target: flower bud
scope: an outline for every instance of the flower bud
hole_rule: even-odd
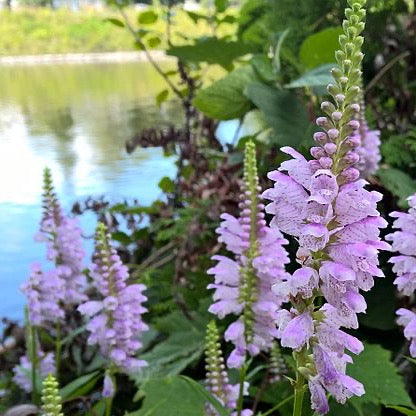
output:
[[[324,144],[328,142],[328,137],[326,133],[322,132],[318,132],[314,133],[313,137],[315,141],[321,144]]]
[[[333,160],[329,157],[321,157],[319,160],[319,162],[322,168],[325,169],[329,169],[332,165],[333,164]]]
[[[310,150],[311,155],[316,159],[327,156],[326,155],[326,153],[322,147],[312,147]]]
[[[337,148],[336,144],[330,142],[325,144],[324,147],[325,150],[328,155],[332,155],[336,152]]]
[[[345,180],[347,182],[352,182],[358,179],[360,175],[360,173],[358,169],[352,167],[345,169],[341,174],[341,175]]]

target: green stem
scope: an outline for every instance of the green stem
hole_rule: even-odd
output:
[[[276,405],[272,408],[264,413],[262,413],[262,416],[268,416],[272,414],[272,413],[280,408],[292,400],[293,400],[294,396],[294,394],[292,394],[292,395],[283,400]]]
[[[37,359],[36,330],[35,326],[29,324],[30,326],[30,344],[31,366],[31,370],[32,392],[32,400],[33,404],[38,405],[39,401],[37,389]]]
[[[116,393],[116,389],[117,389],[116,385],[115,374],[115,366],[111,362],[109,369],[109,375],[113,383],[114,387],[114,395],[111,397],[106,398],[106,407],[105,416],[111,416],[112,406],[113,402],[113,398]]]
[[[239,395],[237,403],[237,416],[241,416],[243,406],[244,390],[244,384],[247,370],[247,366],[245,363],[240,370],[239,389]]]
[[[55,375],[58,380],[59,378],[59,373],[61,357],[62,344],[61,335],[61,323],[62,322],[58,321],[56,329],[56,350],[55,357],[56,373]]]
[[[304,360],[303,360],[305,352],[301,351],[300,353],[296,353],[296,367],[297,369],[296,374],[296,378],[294,394],[294,399],[293,416],[302,416],[302,409],[303,401],[305,390],[305,378],[298,369],[304,364]]]

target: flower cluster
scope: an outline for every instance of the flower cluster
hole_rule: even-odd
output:
[[[101,300],[90,300],[77,307],[81,314],[91,319],[87,325],[87,329],[90,333],[88,340],[89,344],[98,344],[103,355],[120,370],[127,373],[133,372],[146,365],[145,361],[136,358],[137,352],[142,345],[140,339],[141,333],[149,329],[142,319],[142,315],[147,309],[141,304],[147,299],[142,292],[147,288],[142,284],[128,284],[129,273],[127,267],[123,265],[115,249],[112,245],[105,225],[100,223],[97,228],[94,262],[90,269],[90,274],[93,280],[95,288],[100,296]]]
[[[31,360],[25,355],[20,358],[20,364],[13,369],[14,374],[13,379],[16,384],[25,391],[29,393],[32,391],[32,379],[31,381],[32,364]],[[39,374],[42,379],[46,377],[49,374],[55,374],[55,358],[53,353],[43,353],[38,347],[38,352],[37,367]]]
[[[378,267],[378,250],[390,248],[388,244],[380,240],[379,233],[387,224],[377,211],[377,203],[383,197],[379,192],[365,190],[366,181],[359,179],[360,173],[356,167],[359,157],[356,150],[360,144],[357,133],[361,125],[356,119],[360,109],[357,101],[361,90],[357,84],[361,76],[360,65],[363,56],[360,50],[363,40],[360,34],[364,28],[365,0],[348,0],[350,7],[345,10],[347,19],[343,21],[344,34],[340,36],[341,49],[335,54],[340,67],[332,70],[335,83],[327,85],[334,102],[323,102],[321,107],[327,116],[317,118],[317,123],[323,130],[314,134],[317,145],[310,150],[314,160],[309,161],[292,148],[285,147],[281,150],[294,158],[282,163],[279,169],[270,173],[268,177],[275,182],[274,188],[267,190],[262,196],[272,201],[266,208],[266,212],[274,215],[270,226],[277,227],[283,232],[296,237],[299,243],[298,262],[303,266],[284,281],[273,285],[273,291],[279,296],[289,296],[293,307],[289,310],[282,309],[278,313],[278,333],[282,346],[293,348],[297,362],[297,374],[295,394],[303,391],[303,383],[307,380],[311,394],[312,408],[322,415],[329,411],[325,390],[333,395],[341,404],[354,395],[362,395],[364,391],[363,385],[346,374],[346,366],[353,361],[345,350],[357,354],[362,351],[363,345],[358,339],[344,332],[341,328],[358,328],[357,314],[365,312],[366,303],[359,290],[369,291],[374,284],[374,277],[380,277],[384,274]]]
[[[205,352],[206,358],[206,380],[207,388],[218,401],[226,408],[232,410],[236,408],[239,394],[239,384],[231,385],[229,382],[222,355],[218,330],[214,321],[213,321],[208,324],[206,334],[206,348]],[[207,416],[217,416],[217,413],[211,405],[207,404],[206,409]],[[251,416],[252,414],[251,410],[246,409],[242,411],[241,416]],[[248,386],[247,382],[243,389],[247,390]]]
[[[28,281],[22,285],[21,289],[28,299],[29,320],[32,325],[40,326],[57,323],[65,318],[64,306],[69,305],[77,305],[86,299],[84,292],[86,287],[86,280],[82,270],[83,266],[84,251],[82,245],[81,230],[76,220],[65,216],[54,191],[50,170],[45,168],[44,177],[43,210],[43,215],[40,226],[40,230],[34,238],[38,241],[46,242],[47,248],[47,258],[54,263],[54,267],[47,271],[43,271],[39,263],[33,263]]]
[[[239,368],[244,364],[246,353],[255,356],[261,351],[268,351],[272,346],[277,333],[274,323],[277,317],[277,311],[282,303],[287,298],[274,294],[271,290],[272,285],[287,277],[283,266],[289,261],[286,250],[281,246],[287,242],[277,228],[269,228],[266,224],[263,211],[264,207],[259,201],[259,190],[254,143],[248,141],[246,150],[243,196],[240,204],[241,214],[238,219],[226,213],[221,216],[223,220],[217,231],[220,242],[225,243],[227,249],[235,255],[235,259],[223,256],[214,256],[213,259],[218,261],[217,265],[207,272],[215,276],[215,282],[207,287],[215,290],[214,297],[215,303],[208,309],[222,319],[225,315],[232,314],[240,315],[239,319],[232,323],[225,333],[225,339],[234,343],[235,348],[227,360],[228,367]]]
[[[416,194],[408,199],[410,207],[407,213],[399,212],[392,212],[390,215],[395,218],[393,227],[400,230],[386,236],[386,240],[391,241],[393,250],[401,254],[393,257],[389,260],[393,265],[393,270],[398,276],[394,282],[402,294],[406,296],[413,296],[416,290]],[[397,312],[399,317],[398,323],[404,327],[404,336],[411,342],[410,347],[410,352],[413,357],[416,357],[416,313],[408,309],[400,308]]]
[[[359,116],[360,128],[355,133],[354,137],[359,139],[361,144],[356,150],[359,157],[359,160],[356,167],[359,169],[362,178],[365,178],[375,174],[377,172],[379,163],[381,159],[380,150],[381,141],[380,140],[380,131],[376,130],[370,130],[365,117],[365,106],[364,99],[362,99],[360,105],[360,118]]]
[[[82,241],[81,230],[77,218],[70,218],[65,215],[55,194],[50,171],[46,168],[44,174],[43,215],[39,232],[35,237],[37,241],[45,242],[47,247],[47,259],[55,263],[57,275],[64,281],[63,299],[62,300],[65,305],[76,305],[85,300],[86,297],[84,293],[86,285],[86,281],[83,271],[83,260],[85,256]]]

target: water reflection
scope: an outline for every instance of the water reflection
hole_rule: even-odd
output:
[[[162,87],[161,80],[148,64],[128,63],[124,64],[101,64],[24,67],[0,67],[0,228],[0,283],[4,289],[1,296],[0,316],[22,317],[23,297],[19,295],[18,286],[26,277],[30,262],[44,257],[44,247],[32,241],[40,216],[40,188],[43,168],[46,164],[52,169],[58,193],[67,209],[75,199],[93,195],[109,195],[114,200],[126,197],[136,197],[145,205],[159,195],[157,184],[161,177],[175,175],[173,160],[164,158],[159,149],[139,149],[130,157],[124,151],[124,142],[143,128],[167,123],[171,121],[180,122],[181,116],[178,106],[168,105],[161,110],[155,107],[153,97]],[[87,217],[83,224],[90,232],[94,226]]]

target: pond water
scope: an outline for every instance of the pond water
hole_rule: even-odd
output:
[[[162,176],[175,176],[174,159],[164,157],[160,149],[137,149],[133,155],[127,155],[124,148],[124,142],[143,128],[172,122],[179,123],[182,117],[179,106],[167,104],[160,109],[155,106],[153,95],[163,88],[163,82],[147,63],[124,63],[120,64],[47,65],[12,67],[0,67],[0,286],[0,317],[22,318],[23,314],[24,299],[19,290],[19,285],[27,278],[30,262],[45,259],[45,247],[33,240],[41,215],[42,170],[46,166],[51,167],[57,192],[64,207],[68,210],[74,201],[89,196],[108,196],[110,200],[117,201],[127,198],[136,198],[145,205],[161,195],[157,185]],[[85,217],[82,223],[88,234],[92,232],[95,225],[91,218]]]

